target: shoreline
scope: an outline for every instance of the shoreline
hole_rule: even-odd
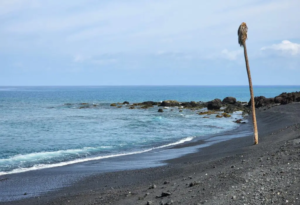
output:
[[[67,165],[41,169],[9,174],[0,176],[0,189],[6,190],[0,194],[0,205],[2,203],[26,200],[33,197],[38,198],[49,195],[54,191],[67,188],[78,181],[96,174],[103,174],[112,172],[123,171],[138,170],[150,168],[156,168],[162,166],[168,166],[169,161],[175,159],[175,160],[185,155],[197,152],[197,150],[206,148],[223,141],[229,140],[231,138],[237,138],[245,135],[245,132],[249,132],[249,123],[245,124],[242,124],[235,129],[215,134],[208,135],[205,139],[200,139],[194,138],[193,140],[180,144],[153,149],[150,151],[134,154],[120,156],[113,158],[105,158],[97,160],[93,160],[71,164]],[[37,186],[37,184],[44,184],[41,186]]]
[[[300,127],[300,103],[292,103],[292,104],[277,106],[266,109],[258,109],[259,144],[255,146],[251,146],[253,141],[252,136],[238,138],[223,142],[218,143],[208,147],[200,149],[200,151],[167,161],[167,165],[152,168],[127,170],[96,174],[78,181],[70,186],[51,192],[49,192],[39,197],[30,198],[18,201],[4,202],[0,204],[114,204],[145,204],[150,201],[154,204],[158,204],[162,202],[166,204],[171,200],[176,204],[192,204],[197,202],[211,204],[241,204],[241,200],[248,200],[247,203],[258,204],[263,200],[271,200],[276,201],[281,200],[282,195],[264,195],[266,191],[254,191],[255,196],[239,195],[240,193],[236,190],[242,190],[244,185],[249,189],[260,187],[260,181],[251,181],[253,177],[248,177],[244,173],[257,174],[261,177],[257,170],[270,174],[269,181],[265,181],[261,179],[265,187],[272,185],[272,193],[277,191],[277,185],[273,183],[273,179],[277,179],[277,169],[283,169],[288,168],[287,164],[296,166],[292,169],[284,170],[287,176],[290,174],[294,180],[289,180],[285,183],[293,184],[290,186],[286,186],[282,189],[287,189],[287,192],[292,191],[289,187],[294,188],[290,195],[284,197],[284,200],[295,201],[300,188],[299,171],[299,157],[294,152],[298,145],[296,138],[300,136],[299,126]],[[284,149],[284,153],[287,152],[294,155],[288,155],[288,153],[283,156],[279,154],[284,146],[289,146],[289,149]],[[150,184],[156,184],[157,188],[149,189]],[[161,196],[162,192],[167,192],[171,195],[165,196]],[[292,161],[285,156],[293,156]],[[273,173],[270,169],[270,165],[276,172]],[[44,185],[37,184],[37,188]],[[270,159],[259,159],[267,157]],[[262,165],[265,160],[267,164]],[[218,183],[223,182],[222,186]]]

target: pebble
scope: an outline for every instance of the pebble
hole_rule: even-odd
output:
[[[153,184],[148,188],[151,189],[155,189],[157,186],[154,184]]]
[[[161,198],[162,197],[170,196],[172,194],[169,192],[162,192],[161,194]]]
[[[199,184],[198,182],[191,182],[189,185],[189,187],[192,187]]]

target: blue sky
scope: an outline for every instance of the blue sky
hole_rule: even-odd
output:
[[[247,45],[251,71],[254,85],[299,85],[300,67],[300,0],[266,0],[262,1],[248,0],[209,1],[195,0],[85,0],[60,1],[46,0],[0,0],[0,7],[0,85],[248,85],[243,50],[238,44],[237,29],[242,22],[246,22],[249,27]]]

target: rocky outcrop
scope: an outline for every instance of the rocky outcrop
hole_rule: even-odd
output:
[[[188,108],[192,109],[194,108],[199,109],[203,108],[207,106],[206,103],[200,102],[190,101],[192,102],[185,102],[181,103],[181,106],[185,107],[183,108]]]
[[[232,97],[227,97],[223,99],[222,103],[225,104],[235,104],[236,102],[236,98]]]
[[[152,106],[160,104],[158,102],[150,101],[146,101],[141,103],[143,105],[152,105]]]
[[[227,105],[227,106],[224,110],[225,113],[232,113],[236,111],[243,111],[243,113],[249,113],[250,111],[249,107],[245,106],[240,102],[235,103],[237,104],[231,105],[232,104]]]
[[[213,100],[208,102],[207,105],[207,109],[210,110],[218,110],[222,107],[222,103],[220,99],[215,99]]]
[[[145,101],[145,102],[140,103],[137,105],[141,107],[139,108],[145,109],[153,107],[154,105],[158,105],[158,102],[149,101]]]
[[[277,103],[281,104],[281,103],[283,99],[282,97],[278,96],[274,98],[274,102]]]
[[[238,101],[233,97],[225,97],[222,101],[219,99],[215,99],[211,101],[207,102],[198,102],[194,101],[186,102],[179,102],[175,100],[166,100],[162,102],[147,101],[140,103],[134,103],[130,106],[128,101],[124,101],[123,103],[113,103],[109,106],[121,108],[125,104],[127,108],[132,109],[145,109],[150,108],[154,106],[173,107],[178,107],[180,113],[184,109],[182,108],[193,110],[201,109],[206,107],[209,111],[214,110],[220,110],[221,107],[225,107],[224,113],[232,113],[236,111],[242,111],[243,114],[250,113],[251,101],[242,103]],[[273,98],[267,98],[263,96],[259,96],[254,99],[256,108],[265,107],[269,107],[280,104],[282,105],[287,104],[293,102],[300,102],[300,92],[293,92],[289,93],[283,93]],[[86,103],[80,103],[81,108],[89,108],[99,106],[97,105],[93,105]],[[64,104],[69,107],[72,105]],[[159,112],[164,111],[160,110]],[[200,112],[201,114],[204,112]]]
[[[178,101],[172,100],[165,100],[167,101],[163,101],[160,105],[161,106],[166,106],[170,107],[175,106],[180,106],[180,103]]]
[[[300,92],[293,92],[289,93],[283,93],[276,97],[281,97],[281,102],[279,103],[283,104],[287,104],[293,102],[299,102],[300,100]]]
[[[257,108],[261,107],[270,106],[276,103],[276,104],[280,104],[283,105],[288,104],[294,102],[300,102],[300,92],[293,92],[289,93],[283,93],[273,98],[267,98],[263,96],[255,97],[255,107]],[[251,106],[251,99],[248,104],[248,106]]]
[[[263,96],[259,96],[254,98],[255,103],[255,107],[257,108],[272,105],[270,104],[274,104],[274,98],[267,98]],[[248,104],[248,106],[251,106],[251,98]]]

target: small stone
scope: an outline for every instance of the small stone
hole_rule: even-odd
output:
[[[131,194],[130,190],[126,196],[127,197],[131,195]]]
[[[148,188],[151,189],[155,189],[157,186],[154,184],[153,184]]]
[[[163,112],[163,109],[159,108],[161,109],[158,109],[158,112]]]
[[[232,199],[235,200],[236,200],[236,196],[232,196]]]
[[[162,197],[170,196],[172,194],[168,192],[162,192],[161,194],[161,198]]]
[[[189,185],[189,187],[192,187],[199,184],[198,182],[191,182]]]
[[[147,201],[146,205],[151,205],[152,203],[152,201]]]

